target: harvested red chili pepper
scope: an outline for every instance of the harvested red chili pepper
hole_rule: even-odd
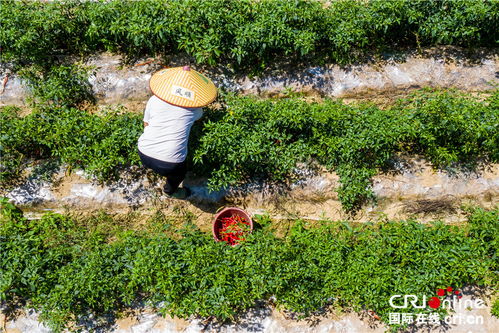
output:
[[[249,231],[249,226],[250,226],[249,222],[245,219],[238,215],[231,215],[233,216],[221,218],[222,225],[219,231],[220,239],[231,245],[236,245],[239,241],[244,240],[243,235]]]

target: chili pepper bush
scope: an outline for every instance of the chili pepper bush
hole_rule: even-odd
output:
[[[84,318],[111,318],[137,303],[148,304],[160,312],[187,318],[192,315],[230,320],[261,301],[272,299],[275,305],[302,316],[310,315],[330,305],[357,311],[373,310],[385,323],[393,310],[388,303],[393,294],[409,294],[433,296],[438,288],[452,287],[461,290],[464,285],[475,285],[498,289],[499,210],[470,209],[466,222],[458,226],[437,222],[420,224],[415,221],[383,221],[365,224],[325,221],[312,225],[298,219],[283,237],[276,237],[269,217],[255,217],[259,227],[245,237],[246,241],[234,247],[213,240],[212,235],[203,233],[192,226],[192,216],[165,217],[158,211],[145,225],[142,231],[133,231],[126,228],[132,217],[111,216],[102,213],[84,217],[47,213],[39,220],[24,219],[21,211],[5,200],[1,200],[0,233],[0,301],[6,305],[24,304],[41,312],[41,319],[58,332],[66,326],[77,329],[71,322]],[[188,226],[178,232],[178,218]],[[431,309],[396,309],[399,311],[427,311]]]
[[[292,180],[297,163],[317,163],[340,176],[339,198],[345,210],[350,211],[357,209],[368,200],[375,199],[371,186],[372,177],[378,173],[393,169],[400,154],[420,156],[431,162],[436,168],[443,168],[453,172],[463,167],[473,169],[481,163],[499,162],[499,89],[482,96],[474,96],[456,91],[426,89],[417,92],[384,110],[372,105],[346,105],[339,100],[327,99],[320,103],[308,103],[295,96],[277,100],[261,100],[251,97],[225,95],[221,100],[225,105],[223,109],[207,109],[202,121],[194,125],[189,144],[189,167],[199,175],[209,177],[209,188],[215,190],[259,180],[284,183]],[[54,158],[74,168],[81,168],[102,181],[112,180],[119,176],[118,171],[140,163],[135,146],[142,129],[140,115],[118,109],[96,114],[74,108],[49,106],[40,107],[24,118],[16,114],[16,107],[1,108],[0,147],[0,179],[3,185],[16,178],[34,160]]]
[[[208,117],[203,126],[195,128],[191,149],[197,172],[209,174],[209,185],[213,190],[258,179],[277,182],[289,182],[298,163],[311,165],[315,162],[339,175],[341,185],[338,189],[338,196],[345,210],[350,211],[358,209],[366,201],[375,199],[372,190],[372,177],[381,172],[394,169],[400,154],[421,156],[438,168],[442,168],[455,173],[459,168],[472,169],[481,163],[499,162],[499,89],[480,99],[455,91],[425,89],[417,92],[384,110],[370,104],[346,105],[339,100],[327,99],[320,103],[308,103],[295,96],[278,100],[260,99],[250,97],[226,96],[227,109]]]
[[[264,1],[242,0],[183,0],[175,1],[159,0],[125,1],[114,0],[110,1],[2,1],[0,8],[0,39],[2,43],[2,58],[7,61],[47,63],[58,59],[65,55],[86,55],[102,51],[109,51],[123,54],[130,58],[174,54],[186,54],[201,64],[229,63],[254,69],[264,68],[285,57],[293,59],[297,63],[310,60],[317,62],[327,60],[343,63],[352,63],[366,56],[380,55],[389,50],[423,46],[450,45],[469,47],[497,47],[499,5],[497,1],[455,0],[408,0],[372,1],[338,0],[329,2],[312,0],[280,0]]]

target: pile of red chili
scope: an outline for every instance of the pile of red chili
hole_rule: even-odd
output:
[[[249,231],[249,227],[250,225],[248,221],[242,217],[238,215],[233,215],[229,217],[225,217],[221,219],[221,227],[219,231],[220,239],[226,242],[231,245],[236,245],[240,240],[244,240],[243,235]]]

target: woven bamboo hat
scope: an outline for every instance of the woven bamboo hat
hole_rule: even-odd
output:
[[[188,66],[183,67],[167,68],[154,73],[151,78],[149,84],[152,93],[164,101],[177,106],[186,107],[203,107],[213,102],[217,95],[217,90],[212,81],[200,73],[192,69]]]

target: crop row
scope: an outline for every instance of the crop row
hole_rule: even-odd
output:
[[[295,96],[277,100],[261,100],[251,97],[225,96],[220,100],[225,104],[222,109],[206,109],[204,118],[193,127],[190,142],[189,169],[198,175],[208,176],[211,190],[257,180],[289,182],[298,163],[305,163],[310,166],[319,164],[329,170],[336,171],[340,177],[339,197],[345,210],[354,210],[367,200],[374,198],[371,188],[371,179],[375,174],[394,168],[398,154],[416,154],[424,157],[438,168],[475,167],[482,162],[499,162],[499,90],[494,91],[488,98],[480,98],[452,91],[422,90],[384,110],[372,105],[346,105],[338,100],[327,99],[320,103],[308,103]],[[14,107],[5,107],[1,112],[0,152],[2,156],[0,174],[3,184],[18,177],[28,161],[55,158],[73,168],[82,168],[102,181],[116,178],[120,169],[140,164],[135,143],[142,132],[141,115],[117,110],[108,110],[102,114],[94,114],[75,108],[52,104],[40,107],[25,117],[18,116]]]
[[[123,222],[105,214],[82,218],[47,213],[39,220],[26,220],[18,209],[2,200],[0,223],[0,300],[9,305],[20,301],[41,311],[41,319],[57,330],[93,313],[95,321],[102,316],[113,316],[128,307],[141,303],[156,307],[157,311],[186,318],[196,315],[224,320],[233,319],[262,300],[305,317],[330,306],[358,311],[372,310],[386,323],[390,312],[444,313],[442,309],[392,309],[388,302],[392,295],[436,296],[437,288],[451,287],[460,289],[467,285],[498,287],[499,211],[473,210],[468,217],[468,222],[459,227],[440,223],[420,224],[414,221],[398,222],[387,221],[361,225],[324,221],[313,227],[300,219],[295,222],[284,238],[277,238],[271,228],[273,224],[264,216],[256,217],[257,229],[241,245],[234,247],[218,242],[191,226],[178,231],[173,226],[174,221],[158,213],[146,223],[147,229],[140,231],[122,230]],[[499,307],[495,305],[492,312],[499,316]]]
[[[50,1],[2,1],[0,8],[0,36],[3,59],[43,64],[62,55],[83,55],[105,50],[121,53],[129,57],[178,54],[184,52],[200,63],[214,64],[218,62],[228,62],[253,68],[265,66],[284,56],[297,60],[318,59],[346,63],[354,61],[367,52],[379,54],[388,49],[440,45],[453,45],[469,47],[496,46],[498,40],[499,2],[495,0],[393,0],[389,1],[377,0],[366,1],[350,0],[329,1],[299,0],[295,1],[281,0],[264,1],[242,0],[182,0],[178,1],[160,0],[126,1]]]

